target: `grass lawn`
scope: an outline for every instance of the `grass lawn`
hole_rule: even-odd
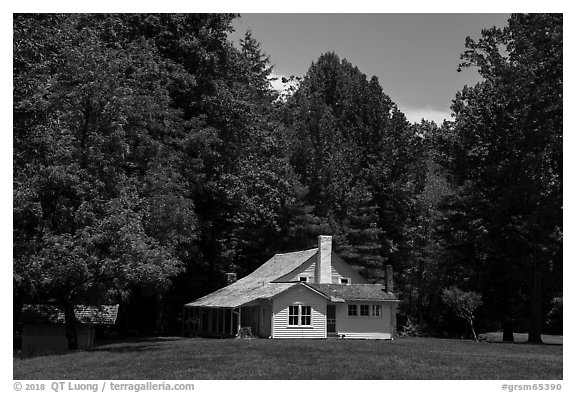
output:
[[[393,341],[361,340],[251,340],[184,338],[163,339],[159,338],[134,342],[109,344],[87,351],[13,360],[14,379],[187,379],[191,380],[208,379],[507,379],[563,379],[563,345],[536,345],[491,343],[429,338],[399,338]]]

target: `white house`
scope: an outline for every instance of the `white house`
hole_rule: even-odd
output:
[[[241,327],[251,327],[252,334],[268,338],[323,338],[332,337],[371,339],[392,339],[395,335],[397,298],[392,293],[392,274],[391,265],[386,268],[386,284],[369,284],[352,268],[331,250],[332,236],[318,236],[318,248],[283,254],[276,254],[251,274],[221,289],[185,305],[184,309],[183,328],[185,334],[192,334],[222,336],[235,336]]]

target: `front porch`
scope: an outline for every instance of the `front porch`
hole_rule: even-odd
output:
[[[239,329],[239,318],[240,308],[202,307],[184,307],[183,314],[183,321],[182,332],[184,336],[228,337],[234,337],[237,333]]]
[[[216,337],[225,338],[236,337],[241,328],[250,327],[254,336],[269,338],[271,334],[271,311],[271,307],[263,302],[256,304],[250,304],[243,306],[233,308],[223,307],[198,307],[194,306],[184,307],[183,313],[182,334],[185,336],[193,336]]]

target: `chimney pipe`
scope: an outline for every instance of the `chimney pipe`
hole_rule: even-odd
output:
[[[385,270],[385,288],[387,292],[393,292],[393,269],[392,265],[386,265]]]
[[[332,283],[331,260],[331,254],[332,236],[318,236],[318,247],[316,267],[316,271],[315,283]]]

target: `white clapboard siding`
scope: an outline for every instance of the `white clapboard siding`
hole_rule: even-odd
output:
[[[302,286],[298,286],[281,294],[273,300],[273,321],[272,338],[326,338],[326,309],[327,299],[318,294],[313,291]],[[288,327],[288,309],[290,305],[295,305],[299,304],[311,306],[311,323],[310,327]]]
[[[332,283],[336,284],[340,284],[339,278],[346,278],[350,279],[349,284],[361,284],[366,282],[358,273],[336,254],[332,254],[331,262],[332,278]]]
[[[392,313],[394,309],[394,303],[386,303],[350,302],[345,304],[338,304],[336,307],[336,330],[339,335],[344,335],[346,339],[389,339],[393,338],[394,330],[392,323]],[[370,304],[370,314],[372,304],[381,304],[382,308],[382,315],[378,317],[374,316],[348,316],[348,304],[357,304],[357,310],[360,315],[360,304]]]
[[[340,284],[339,278],[348,278],[353,284],[365,283],[365,280],[352,268],[336,254],[332,254],[331,263],[331,283]],[[281,282],[299,281],[299,277],[304,276],[308,276],[308,283],[315,283],[316,255],[315,255],[309,259],[297,269],[287,275],[286,275],[277,280]]]
[[[293,276],[292,280],[289,281],[299,281],[299,276],[307,276],[308,278],[308,282],[311,283],[315,283],[315,274],[316,262],[311,262],[303,271]],[[315,257],[314,260],[316,259]]]
[[[315,278],[316,254],[314,254],[300,266],[296,269],[292,271],[288,274],[278,278],[277,281],[280,282],[284,282],[299,281],[299,276],[307,276],[310,283],[315,283]]]

